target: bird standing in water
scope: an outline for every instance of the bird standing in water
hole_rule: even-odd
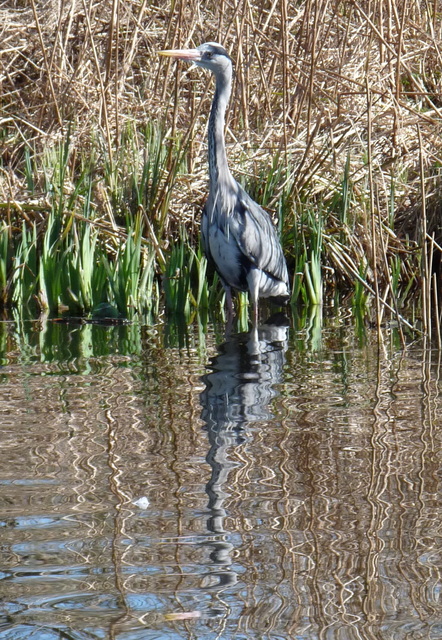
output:
[[[208,261],[212,262],[220,278],[226,293],[226,300],[229,322],[233,318],[232,288],[242,291],[248,291],[253,307],[254,323],[258,320],[258,298],[266,298],[278,305],[286,304],[290,296],[287,266],[275,228],[269,216],[247,193],[233,177],[228,167],[224,136],[225,114],[231,93],[233,68],[231,59],[224,47],[217,43],[208,42],[195,49],[161,51],[159,54],[190,62],[209,70],[215,75],[216,85],[210,116],[208,130],[209,194],[203,211],[201,225],[202,245]]]

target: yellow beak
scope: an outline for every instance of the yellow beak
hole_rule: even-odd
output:
[[[193,62],[199,61],[201,58],[201,52],[197,49],[179,49],[175,50],[163,50],[158,52],[159,55],[188,61]]]

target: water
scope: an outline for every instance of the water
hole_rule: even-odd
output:
[[[221,328],[192,326],[181,332],[173,323],[155,327],[0,323],[0,550],[0,640],[117,639],[218,639],[434,639],[442,637],[441,408],[438,354],[420,341],[402,350],[394,334],[385,328],[381,346],[372,332],[362,335],[345,316],[323,320],[315,316],[298,331],[281,321],[248,334],[233,334],[226,340]]]

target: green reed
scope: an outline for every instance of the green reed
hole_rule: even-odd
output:
[[[5,222],[1,222],[0,225],[0,306],[6,306],[8,295],[8,274],[11,268],[12,260],[12,241],[10,227]]]
[[[206,275],[207,261],[200,248],[196,250],[190,246],[184,230],[181,230],[179,241],[174,244],[170,253],[163,279],[163,288],[165,296],[165,307],[168,312],[189,318],[192,311],[209,308],[210,289]]]
[[[158,313],[158,291],[155,275],[155,254],[153,248],[142,244],[143,236],[143,220],[141,214],[138,214],[128,227],[126,240],[121,244],[112,260],[103,253],[100,266],[104,266],[105,272],[101,274],[104,280],[106,274],[109,287],[107,294],[107,301],[115,306],[120,316],[133,317],[133,313],[150,314]]]
[[[15,247],[15,252],[14,259],[9,274],[7,286],[8,293],[8,297],[16,307],[25,307],[34,304],[37,290],[38,273],[37,244],[37,229],[35,221],[30,228],[23,222],[21,236]]]
[[[365,262],[360,264],[359,269],[359,279],[355,280],[353,293],[352,298],[352,304],[354,310],[355,308],[360,316],[366,308],[368,297],[368,293],[366,288],[363,283],[366,282],[367,276],[367,266]]]
[[[170,200],[175,181],[184,168],[185,155],[178,139],[166,139],[166,133],[162,127],[152,122],[140,127],[135,122],[127,121],[124,126],[112,164],[105,162],[103,171],[104,185],[110,196],[110,201],[115,214],[134,216],[142,210],[149,220],[157,242],[168,241],[165,237]]]
[[[185,225],[168,216],[175,186],[185,168],[186,156],[178,141],[165,139],[161,127],[153,123],[142,127],[128,121],[123,129],[111,163],[98,136],[91,138],[90,146],[80,153],[73,143],[75,131],[68,130],[61,143],[45,150],[40,159],[28,147],[23,159],[23,173],[30,196],[43,188],[48,207],[36,209],[35,220],[30,213],[26,219],[17,213],[10,224],[4,219],[0,228],[0,292],[3,306],[13,305],[17,308],[39,309],[49,313],[116,318],[157,317],[163,302],[167,312],[191,321],[195,314],[208,311],[223,319],[224,294],[217,275],[212,272],[199,247],[189,239]],[[351,176],[351,158],[348,154],[341,181],[329,184],[329,196],[318,198],[309,188],[298,189],[296,167],[291,158],[276,154],[268,165],[264,162],[256,167],[256,176],[245,179],[245,189],[276,218],[292,281],[292,304],[320,305],[331,287],[324,274],[336,273],[335,285],[344,295],[351,294],[353,308],[366,313],[372,290],[365,252],[369,255],[371,238],[358,217],[366,204],[355,191]],[[399,309],[418,283],[419,269],[380,242],[384,256],[378,276],[386,278]],[[237,296],[236,306],[241,327],[247,327],[248,296]],[[416,248],[411,244],[406,247],[407,255],[415,260]],[[388,223],[393,223],[395,213],[391,210]],[[387,223],[381,221],[379,234]],[[195,217],[201,214],[195,205]]]
[[[38,238],[36,223],[30,229],[23,223],[21,238],[17,246],[13,268],[4,290],[8,289],[11,303],[18,308],[35,308],[36,304],[40,309],[53,315],[64,312],[74,315],[103,315],[103,305],[116,308],[118,317],[133,317],[134,313],[154,314],[158,312],[159,295],[152,247],[142,243],[142,219],[140,215],[128,226],[126,237],[115,254],[109,253],[96,228],[88,220],[78,220],[69,215],[63,216],[50,212],[44,233]]]

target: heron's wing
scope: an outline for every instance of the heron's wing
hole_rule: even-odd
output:
[[[240,189],[231,220],[230,231],[234,236],[242,253],[256,266],[276,278],[284,282],[288,282],[288,277],[286,263],[275,228],[269,216],[244,190]]]

